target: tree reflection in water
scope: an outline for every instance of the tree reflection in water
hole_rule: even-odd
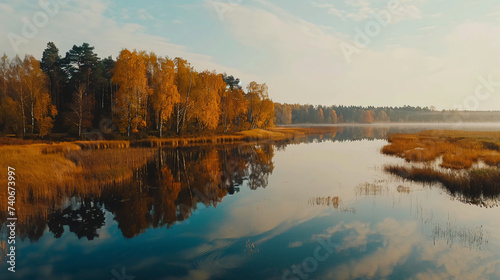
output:
[[[207,207],[217,207],[223,197],[237,193],[242,186],[254,190],[267,187],[268,178],[274,169],[273,160],[275,150],[285,150],[286,145],[328,141],[335,142],[383,139],[390,133],[391,128],[381,127],[375,129],[368,127],[339,127],[335,133],[319,135],[310,135],[281,142],[234,145],[219,145],[160,149],[156,151],[155,159],[136,171],[134,178],[124,183],[120,181],[109,185],[88,184],[84,182],[77,186],[58,185],[45,188],[46,192],[34,196],[36,185],[28,185],[21,190],[17,198],[19,239],[37,241],[43,236],[47,228],[57,239],[65,233],[65,226],[80,238],[94,239],[99,237],[98,232],[105,223],[105,212],[110,212],[124,236],[130,238],[140,235],[149,228],[170,227],[176,223],[187,220],[198,208],[200,203]],[[7,212],[0,212],[0,223],[6,224]]]
[[[149,228],[170,227],[176,223],[187,220],[198,208],[200,203],[207,207],[216,207],[226,195],[235,194],[244,185],[253,190],[267,187],[268,177],[273,171],[274,145],[266,143],[261,145],[219,146],[191,147],[158,150],[155,159],[136,171],[133,179],[125,183],[101,186],[97,189],[93,187],[71,188],[54,188],[54,194],[50,194],[44,199],[34,199],[27,197],[19,197],[18,206],[24,208],[28,214],[19,219],[19,237],[23,240],[27,238],[32,241],[39,241],[47,228],[57,239],[65,233],[65,226],[79,238],[85,238],[92,240],[99,237],[98,231],[105,223],[105,210],[112,214],[124,237],[132,238],[141,234]],[[4,212],[0,218],[4,224],[6,217]]]
[[[49,215],[47,224],[48,224],[49,231],[53,233],[55,238],[61,237],[64,232],[63,226],[68,225],[70,231],[76,234],[79,239],[85,236],[89,241],[99,237],[96,230],[100,228],[105,224],[104,212],[100,206],[98,206],[88,199],[83,201],[77,209],[73,209],[72,205],[69,206],[62,210],[57,210]]]

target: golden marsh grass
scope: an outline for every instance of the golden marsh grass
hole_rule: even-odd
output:
[[[434,160],[442,156],[442,161],[441,166],[446,168],[457,169],[471,168],[475,164],[481,161],[490,166],[497,166],[500,162],[500,132],[482,132],[460,131],[431,130],[413,134],[395,134],[390,136],[388,140],[390,144],[383,147],[381,151],[385,154],[398,156],[408,161],[427,162]]]
[[[62,203],[63,194],[78,194],[82,196],[99,195],[105,186],[126,181],[132,178],[136,169],[145,165],[154,155],[154,150],[145,148],[82,150],[81,146],[74,143],[63,143],[61,144],[44,144],[0,146],[0,165],[5,167],[9,166],[15,168],[16,198],[17,215],[20,220],[28,221],[33,214],[37,213],[46,217],[47,205]],[[0,206],[6,209],[7,191],[0,193]],[[0,172],[0,181],[7,182],[7,172]]]
[[[429,166],[421,167],[409,167],[393,165],[384,166],[385,171],[404,179],[417,182],[432,183],[441,183],[453,196],[459,196],[461,200],[469,203],[482,205],[485,200],[489,198],[497,199],[500,193],[500,170],[493,168],[478,168],[462,172],[454,171],[437,170]]]

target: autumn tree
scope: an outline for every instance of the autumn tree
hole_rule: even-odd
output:
[[[53,120],[57,114],[56,108],[52,105],[47,82],[47,77],[40,68],[40,62],[30,55],[26,55],[23,61],[16,55],[10,69],[9,82],[13,92],[14,98],[17,102],[18,106],[17,111],[23,130],[23,135],[25,135],[28,126],[27,119],[30,119],[30,124],[31,132],[33,135],[36,128],[42,137],[50,132],[53,126]]]
[[[5,110],[7,109],[5,106],[6,100],[5,96],[7,95],[6,88],[7,83],[8,63],[8,57],[4,54],[0,60],[0,129],[5,132]]]
[[[329,118],[328,116],[329,123],[334,124],[336,124],[338,122],[338,118],[335,110],[333,109],[331,109],[330,114]]]
[[[22,126],[21,121],[18,116],[17,110],[19,106],[18,102],[17,102],[7,95],[0,96],[0,129],[5,133],[17,133]]]
[[[9,71],[9,80],[10,88],[12,88],[14,97],[18,102],[17,112],[18,118],[21,124],[23,133],[23,138],[26,134],[27,128],[27,116],[26,112],[29,111],[30,95],[27,89],[26,82],[27,78],[27,74],[22,60],[16,55],[11,64]]]
[[[177,87],[180,98],[179,102],[177,102],[175,110],[175,114],[176,120],[175,125],[177,134],[181,133],[183,129],[191,102],[191,93],[192,89],[195,85],[195,78],[197,74],[187,61],[181,58],[176,57],[174,61],[176,68],[176,73],[175,84]]]
[[[44,89],[35,91],[35,96],[34,94],[35,101],[33,110],[33,114],[35,118],[36,122],[37,129],[40,137],[44,136],[51,132],[53,126],[54,120],[58,112],[55,105],[53,105],[49,94],[49,88],[45,85]]]
[[[41,135],[42,136],[52,129],[52,121],[51,116],[56,117],[50,106],[52,102],[49,94],[48,85],[48,79],[44,72],[40,69],[40,62],[30,55],[26,55],[23,64],[25,75],[24,83],[29,96],[29,106],[31,122],[31,132],[33,135],[35,128],[35,121],[38,121],[37,125]]]
[[[18,130],[21,126],[20,119],[16,111],[19,106],[17,101],[10,97],[8,93],[8,87],[10,80],[10,63],[8,57],[4,54],[0,59],[0,129],[4,132],[18,132]]]
[[[144,126],[146,121],[143,117],[146,110],[146,97],[149,93],[149,89],[147,85],[147,81],[145,63],[143,57],[136,51],[131,52],[125,49],[120,52],[113,71],[112,81],[120,86],[115,99],[117,106],[115,112],[119,119],[118,125],[121,131],[126,131],[129,137],[132,130],[137,131],[140,127]]]
[[[151,53],[147,56],[146,63],[149,81],[149,86],[152,91],[152,105],[155,115],[155,119],[160,136],[162,138],[164,122],[170,118],[174,110],[174,105],[180,101],[180,97],[175,82],[175,65],[173,61],[167,58],[159,58],[153,53]]]
[[[277,124],[281,124],[288,125],[292,124],[292,106],[288,104],[284,104],[276,103],[274,104],[275,110],[275,123]]]
[[[223,131],[225,132],[229,129],[236,128],[240,128],[242,124],[246,118],[245,115],[247,114],[248,106],[248,101],[245,97],[244,91],[239,87],[231,89],[229,85],[228,87],[224,92],[223,96],[221,100],[221,108],[222,106],[221,115],[221,123],[223,127]]]
[[[196,77],[196,86],[193,93],[191,101],[192,103],[192,117],[194,117],[200,128],[215,129],[219,123],[220,109],[220,99],[226,89],[226,85],[222,78],[222,75],[218,74],[214,71],[206,71],[199,73]]]
[[[86,93],[85,85],[80,85],[74,93],[72,102],[69,107],[71,111],[66,114],[66,120],[78,128],[78,136],[81,137],[83,127],[91,127],[92,114],[91,111],[93,107],[94,99],[91,95]]]
[[[2,57],[0,59],[0,97],[3,96],[7,95],[7,88],[9,77],[9,61],[7,55],[4,53]]]
[[[86,43],[75,45],[62,56],[53,42],[48,42],[39,61],[28,55],[23,59],[16,56],[11,62],[5,54],[0,61],[0,131],[23,132],[23,138],[27,133],[45,135],[53,128],[62,132],[70,126],[77,128],[80,137],[84,128],[98,125],[101,117],[111,117],[120,130],[127,133],[156,127],[161,137],[166,126],[172,125],[177,134],[181,134],[184,129],[197,130],[218,130],[223,131],[266,127],[274,124],[274,103],[269,99],[267,86],[263,84],[251,83],[245,93],[238,78],[208,70],[200,72],[196,71],[187,61],[181,58],[171,59],[136,51],[122,50],[116,62],[110,57],[101,60],[94,51],[94,47]],[[323,108],[324,120],[330,113]],[[317,113],[307,107],[307,111]]]
[[[269,99],[268,94],[268,88],[266,84],[259,84],[254,81],[247,86],[246,98],[249,102],[248,114],[248,120],[251,129],[272,126],[274,123],[274,103]]]
[[[221,106],[221,124],[224,132],[231,128],[235,128],[240,127],[244,119],[247,112],[248,101],[245,98],[245,94],[240,85],[240,79],[236,78],[232,75],[228,76],[226,73],[222,74],[222,78],[226,85],[226,90],[222,93],[220,102]]]
[[[323,123],[324,121],[324,113],[322,108],[320,107],[318,107],[316,114],[316,122],[319,123]]]
[[[374,121],[374,115],[373,111],[369,110],[364,110],[361,114],[360,118],[360,122],[365,123],[373,123]]]
[[[389,122],[390,120],[390,119],[384,110],[380,110],[376,115],[375,120],[378,122]]]

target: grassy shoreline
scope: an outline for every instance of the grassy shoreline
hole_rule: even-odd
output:
[[[49,151],[71,147],[78,149],[96,149],[119,148],[142,147],[181,147],[194,145],[238,143],[262,141],[282,141],[295,139],[311,135],[337,132],[338,128],[333,126],[326,127],[276,127],[265,129],[256,129],[237,132],[229,134],[202,135],[194,136],[190,135],[182,136],[167,137],[163,138],[153,137],[147,139],[131,140],[99,140],[87,141],[83,140],[75,141],[40,141],[28,140],[0,137],[0,147],[9,146],[45,145]]]
[[[133,175],[134,170],[143,166],[153,157],[155,148],[162,147],[178,147],[208,144],[212,145],[229,143],[233,144],[262,142],[273,143],[305,137],[307,135],[334,132],[335,128],[321,128],[317,129],[299,128],[272,128],[267,130],[260,129],[242,132],[232,135],[225,135],[138,140],[134,141],[101,140],[95,141],[80,141],[53,143],[33,143],[17,145],[0,145],[0,167],[7,169],[8,165],[19,171],[20,184],[35,186],[37,191],[29,196],[36,198],[43,198],[55,188],[75,188],[82,186],[98,189],[100,185],[112,184],[130,179]],[[0,173],[0,180],[7,181],[7,173]],[[0,199],[5,194],[0,192]]]
[[[104,188],[115,185],[119,185],[133,179],[135,172],[143,167],[157,155],[157,147],[175,147],[195,145],[218,145],[228,143],[234,144],[243,143],[275,143],[304,137],[311,134],[336,133],[336,128],[272,128],[267,130],[252,130],[230,135],[222,135],[124,141],[111,140],[89,141],[79,141],[52,143],[41,143],[30,141],[20,144],[9,143],[8,145],[0,145],[0,166],[6,170],[8,166],[15,168],[16,178],[16,193],[20,199],[16,202],[19,207],[18,216],[27,222],[30,218],[34,209],[44,217],[48,214],[46,205],[55,203],[59,205],[63,202],[63,194],[77,193],[83,196],[99,195]],[[7,192],[0,192],[0,205],[6,210]],[[1,172],[0,181],[7,182],[7,172]]]

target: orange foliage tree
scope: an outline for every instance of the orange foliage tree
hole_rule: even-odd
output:
[[[171,116],[174,110],[174,105],[180,102],[180,96],[178,92],[177,87],[175,84],[175,65],[173,61],[167,58],[157,57],[154,53],[150,53],[146,60],[146,63],[149,81],[149,86],[152,91],[152,105],[155,115],[155,119],[160,137],[162,137],[164,121],[167,121]]]
[[[189,108],[191,105],[191,100],[190,100],[192,88],[195,86],[195,78],[197,74],[187,61],[181,58],[175,58],[174,61],[176,68],[176,74],[175,83],[177,87],[180,98],[179,103],[178,101],[175,108],[176,126],[176,133],[179,134],[181,133],[186,122]]]
[[[40,62],[30,55],[26,55],[22,61],[17,55],[14,59],[9,68],[9,82],[10,86],[13,90],[17,105],[19,119],[22,124],[23,132],[25,136],[28,125],[31,129],[31,133],[34,134],[36,128],[40,136],[44,136],[50,132],[53,126],[53,120],[57,114],[57,110],[52,104],[48,88],[47,77],[40,68]],[[28,117],[31,121],[30,125],[27,124]]]
[[[251,129],[272,126],[274,123],[274,103],[269,99],[268,94],[268,88],[265,83],[259,84],[254,81],[247,86],[247,92],[246,97],[249,102],[248,116],[248,120]]]
[[[215,129],[219,123],[220,111],[220,100],[226,88],[226,85],[222,78],[222,75],[218,74],[214,71],[205,71],[198,74],[196,78],[196,87],[193,93],[192,100],[192,115],[196,120],[196,121],[201,128]]]
[[[21,126],[21,120],[17,112],[18,106],[19,108],[18,102],[11,98],[8,94],[8,87],[10,79],[9,77],[11,69],[10,68],[10,64],[7,56],[4,54],[0,59],[0,129],[5,132],[17,132]]]
[[[222,107],[221,114],[222,112],[221,120],[224,132],[232,128],[240,128],[242,125],[248,110],[248,101],[245,97],[245,94],[241,88],[227,88],[224,92],[223,96],[221,100]]]
[[[14,98],[18,101],[17,112],[18,118],[22,125],[23,137],[26,135],[27,128],[26,117],[26,112],[29,111],[30,97],[27,89],[25,84],[26,76],[27,75],[25,71],[23,61],[17,55],[10,64],[9,71],[9,85],[12,89],[14,94]]]
[[[329,123],[336,124],[338,122],[338,118],[335,110],[332,109],[330,112],[330,115],[328,121],[329,119]]]
[[[363,111],[360,117],[360,122],[365,123],[373,123],[374,121],[374,112],[369,110],[365,110],[367,111]]]
[[[115,113],[119,119],[118,126],[121,132],[126,132],[129,137],[131,130],[137,131],[140,128],[145,127],[146,123],[145,115],[147,111],[147,98],[150,92],[147,83],[146,71],[144,55],[135,50],[131,52],[125,49],[120,52],[113,71],[112,81],[118,85],[119,89],[116,95],[116,104]]]

